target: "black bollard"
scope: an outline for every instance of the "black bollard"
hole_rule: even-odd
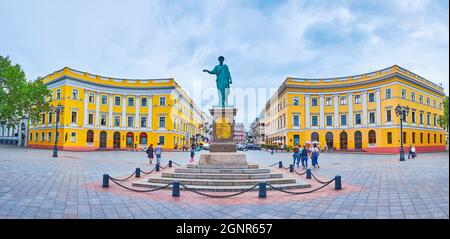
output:
[[[160,166],[158,162],[155,166],[155,171],[158,171],[156,172],[160,171]]]
[[[136,168],[135,172],[135,176],[136,178],[140,178],[140,172],[141,172],[140,168]]]
[[[282,161],[279,161],[279,168],[280,168],[284,167],[282,165]]]
[[[103,182],[102,187],[104,188],[108,188],[109,186],[109,175],[107,174],[103,174]]]
[[[294,170],[294,165],[292,164],[290,164],[289,171],[292,173]]]
[[[180,183],[178,181],[174,181],[173,184],[172,196],[175,197],[179,197],[180,195]]]
[[[259,185],[259,198],[266,198],[267,191],[266,188],[266,182],[262,181],[264,182],[260,182]]]
[[[306,172],[306,179],[311,179],[311,169],[307,169]]]
[[[339,175],[335,176],[335,189],[338,190],[342,189],[341,178],[341,177],[342,176]]]
[[[172,159],[171,161],[170,159],[168,165],[170,169],[172,166]]]

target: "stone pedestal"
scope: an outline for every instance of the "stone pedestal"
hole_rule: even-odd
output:
[[[210,112],[213,118],[213,140],[210,146],[210,153],[202,155],[200,157],[199,165],[226,165],[226,167],[232,167],[234,166],[238,168],[248,166],[245,154],[236,153],[236,145],[233,140],[234,130],[234,118],[237,113],[237,109],[231,106],[226,107],[213,107]]]

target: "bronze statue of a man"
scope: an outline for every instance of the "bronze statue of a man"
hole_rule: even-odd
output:
[[[217,88],[219,96],[219,106],[223,107],[228,106],[228,99],[230,84],[232,84],[232,81],[229,69],[227,65],[223,63],[225,59],[222,55],[218,59],[220,64],[215,66],[213,70],[211,71],[204,69],[203,72],[207,72],[210,74],[214,74],[217,76],[216,80]]]

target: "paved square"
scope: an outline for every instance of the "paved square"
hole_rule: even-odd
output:
[[[337,191],[331,186],[314,193],[294,196],[270,191],[263,203],[257,197],[257,192],[252,192],[225,200],[208,198],[183,191],[181,198],[171,198],[171,191],[164,190],[151,193],[131,193],[112,185],[109,189],[101,189],[102,174],[107,173],[118,177],[130,175],[137,166],[145,170],[150,169],[144,152],[59,152],[60,158],[52,158],[50,150],[31,149],[0,145],[0,218],[251,218],[334,218],[338,219],[355,218],[449,218],[449,153],[439,153],[419,154],[417,159],[398,162],[398,155],[378,155],[335,153],[322,153],[319,161],[321,169],[313,169],[313,173],[325,179],[338,175],[342,175],[343,190]],[[281,160],[287,165],[291,162],[291,153],[277,153],[273,155],[264,151],[249,152],[246,153],[249,161],[267,166]],[[188,152],[164,152],[163,157],[163,165],[170,159],[180,164],[185,164],[190,156]]]

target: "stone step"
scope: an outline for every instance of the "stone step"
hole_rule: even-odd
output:
[[[257,179],[278,178],[282,178],[283,174],[279,173],[275,173],[253,174],[208,174],[186,173],[163,173],[162,172],[161,177],[166,178],[173,178],[194,179],[203,179],[224,180],[236,180]]]
[[[198,168],[194,168],[178,167],[180,168],[175,168],[175,173],[194,173],[199,174],[197,173],[204,174],[259,174],[270,173],[270,169],[268,168],[259,168],[253,169],[246,168],[248,169],[212,169]]]
[[[192,189],[200,191],[221,192],[236,192],[244,190],[252,187],[254,185],[248,186],[210,186],[190,185],[185,185]],[[306,188],[310,188],[312,186],[306,183],[300,182],[295,183],[285,184],[271,184],[274,186],[281,189],[286,190]],[[152,183],[142,180],[137,182],[133,183],[133,186],[139,187],[152,188],[161,187],[167,185],[162,183]],[[256,191],[260,189],[256,186],[253,190]],[[184,187],[180,187],[180,190],[185,191]],[[267,190],[274,190],[269,187],[266,187]],[[169,188],[172,189],[172,184]]]
[[[191,168],[206,169],[258,169],[260,165],[256,164],[250,164],[243,166],[244,165],[237,166],[239,165],[205,165],[191,164],[187,164],[187,168]]]
[[[158,183],[167,184],[172,182],[177,181],[188,186],[190,185],[209,186],[243,186],[250,185],[252,186],[259,183],[261,180],[257,179],[229,180],[224,180],[202,179],[196,179],[174,178],[149,177],[147,180],[152,183]],[[268,183],[273,184],[293,184],[297,183],[296,179],[288,178],[271,178],[267,179],[263,179]]]

